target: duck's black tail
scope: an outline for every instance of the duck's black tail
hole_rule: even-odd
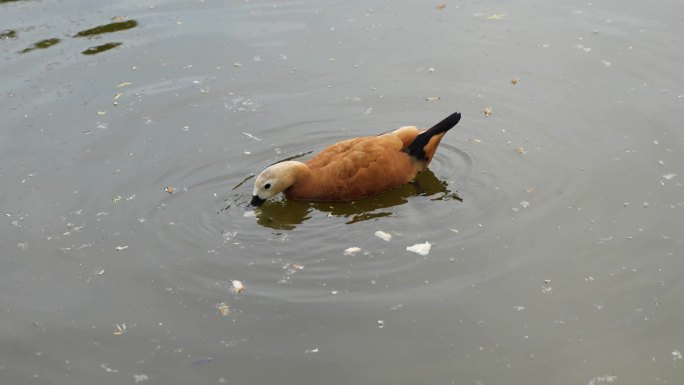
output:
[[[412,143],[403,150],[410,155],[421,161],[429,161],[437,148],[426,149],[426,147],[433,136],[445,133],[447,131],[456,125],[460,120],[461,114],[457,112],[450,115],[429,129],[419,134]]]

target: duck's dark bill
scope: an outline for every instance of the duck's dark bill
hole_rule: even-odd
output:
[[[251,200],[250,203],[251,206],[259,206],[265,202],[265,200],[256,195],[254,195]]]

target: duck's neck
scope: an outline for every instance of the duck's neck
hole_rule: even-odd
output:
[[[292,181],[291,186],[303,181],[307,179],[313,175],[313,174],[307,165],[301,162],[297,161],[286,161],[278,164],[288,171],[286,171],[288,175],[288,179]]]

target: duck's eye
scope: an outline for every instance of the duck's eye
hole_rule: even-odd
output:
[[[270,183],[266,183],[264,186],[265,189],[269,189],[271,186],[271,184]]]

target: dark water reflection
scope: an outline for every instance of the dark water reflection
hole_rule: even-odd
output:
[[[17,35],[16,31],[12,30],[2,30],[4,31],[0,32],[0,39],[12,39],[17,37]]]
[[[115,48],[123,44],[124,43],[118,42],[112,42],[88,48],[87,50],[82,51],[82,54],[87,55],[92,55],[107,51],[108,50]]]
[[[35,50],[41,49],[45,49],[60,43],[61,39],[57,38],[52,38],[43,40],[37,42],[23,50],[18,53],[28,53]]]
[[[104,34],[106,34],[129,30],[138,26],[137,20],[127,20],[125,21],[118,21],[83,30],[72,36],[74,38],[97,38]],[[51,38],[39,41],[24,49],[18,52],[22,55],[39,49],[45,49],[53,46],[63,41],[58,38]],[[91,47],[81,52],[84,55],[95,55],[112,49],[121,46],[124,42],[110,42]],[[15,30],[5,30],[0,35],[0,39],[17,39],[17,34]],[[115,17],[116,20],[121,17]]]
[[[134,28],[138,26],[138,22],[135,20],[126,20],[128,21],[123,21],[111,23],[84,30],[79,32],[74,35],[74,37],[92,37],[108,33],[112,33],[120,31],[128,30]]]

